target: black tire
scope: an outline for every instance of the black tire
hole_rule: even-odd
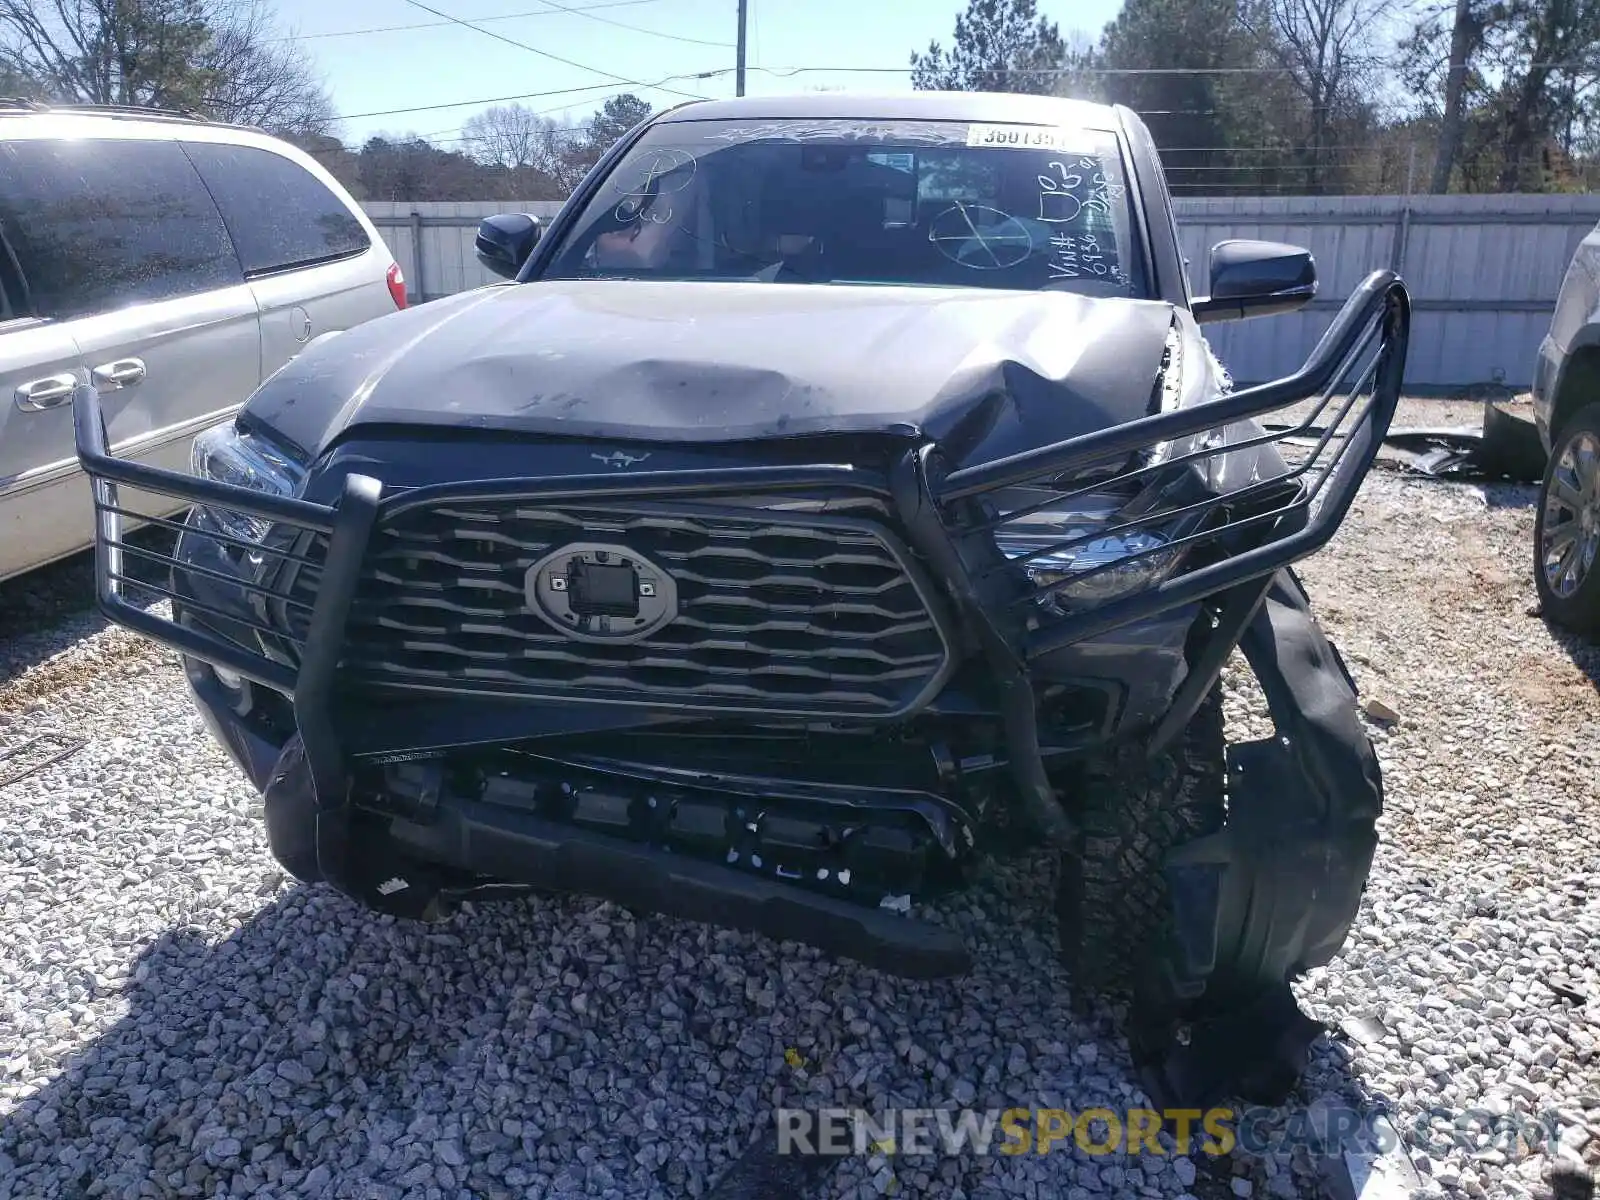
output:
[[[1544,614],[1558,624],[1587,637],[1600,637],[1600,559],[1593,560],[1574,588],[1564,595],[1556,590],[1546,572],[1544,546],[1547,522],[1554,515],[1571,510],[1553,492],[1557,478],[1569,470],[1563,463],[1585,439],[1600,443],[1600,402],[1594,402],[1581,409],[1565,421],[1553,438],[1553,448],[1545,472],[1536,509],[1533,549],[1534,578]],[[1581,520],[1579,514],[1573,513],[1569,519]]]
[[[1085,767],[1071,798],[1081,826],[1076,852],[1063,853],[1058,883],[1059,943],[1063,959],[1077,987],[1115,995],[1128,993],[1160,976],[1160,961],[1171,940],[1171,913],[1163,864],[1172,848],[1220,830],[1225,818],[1225,743],[1220,689],[1213,689],[1176,743],[1153,758],[1137,745],[1127,745]]]

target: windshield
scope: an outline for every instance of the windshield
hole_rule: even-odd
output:
[[[720,120],[665,122],[649,129],[599,185],[553,252],[541,277],[758,280],[777,282],[912,285],[1072,290],[1098,296],[1143,296],[1143,272],[1134,253],[1122,160],[1116,136],[1107,130],[958,122],[815,120],[745,122]]]

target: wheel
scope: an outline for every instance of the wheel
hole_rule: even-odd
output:
[[[1085,768],[1072,798],[1080,824],[1080,844],[1062,857],[1057,900],[1060,947],[1065,964],[1078,987],[1115,994],[1129,992],[1149,978],[1171,936],[1171,915],[1163,863],[1172,848],[1221,829],[1225,816],[1225,743],[1220,689],[1213,689],[1180,737],[1165,751],[1151,758],[1140,746],[1126,746]]]
[[[1600,543],[1600,401],[1579,410],[1558,430],[1543,481],[1536,511],[1534,576],[1544,613],[1560,625],[1587,636],[1600,636],[1600,570],[1594,569]]]

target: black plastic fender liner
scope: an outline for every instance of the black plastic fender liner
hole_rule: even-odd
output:
[[[298,880],[307,883],[322,882],[324,878],[317,850],[317,803],[315,787],[301,737],[296,733],[285,744],[262,789],[264,816],[268,846],[275,859]]]
[[[1375,822],[1382,808],[1382,783],[1376,756],[1362,726],[1353,685],[1338,656],[1312,618],[1305,593],[1291,572],[1280,570],[1240,644],[1266,696],[1279,736],[1229,747],[1229,817],[1224,830],[1178,849],[1169,864],[1179,916],[1183,975],[1196,982],[1225,963],[1230,989],[1275,983],[1330,960],[1342,944],[1355,915],[1376,844]],[[1215,874],[1215,882],[1202,885],[1201,874]]]
[[[1295,1008],[1286,983],[1306,970],[1328,962],[1343,945],[1358,910],[1377,840],[1375,822],[1382,809],[1382,774],[1357,709],[1354,681],[1311,615],[1308,599],[1291,570],[1279,570],[1240,644],[1265,694],[1279,736],[1229,747],[1229,816],[1223,830],[1176,849],[1166,866],[1176,925],[1167,985],[1175,1004],[1145,1013],[1135,1048],[1165,1098],[1205,1104],[1244,1086],[1257,1091],[1249,1098],[1270,1104],[1299,1077],[1311,1039],[1310,1024]],[[1240,1013],[1258,1015],[1240,1025]]]
[[[342,802],[328,806],[318,794],[311,756],[299,733],[286,742],[262,794],[268,845],[278,863],[303,883],[325,883],[373,910],[401,918],[429,921],[447,916],[452,904],[444,894],[446,878],[434,865],[415,861],[387,837],[384,821],[343,801],[346,789],[342,784],[336,794]]]
[[[1261,850],[1272,855],[1279,838],[1301,839],[1300,861],[1315,873],[1301,884],[1307,912],[1298,940],[1299,956],[1286,964],[1296,973],[1329,962],[1343,944],[1357,911],[1377,842],[1376,821],[1384,808],[1381,769],[1359,713],[1356,686],[1337,651],[1314,620],[1308,598],[1297,577],[1286,570],[1268,593],[1267,601],[1242,641],[1242,648],[1263,689],[1278,733],[1288,741],[1238,746],[1234,804],[1247,818],[1247,828],[1264,838]],[[1255,784],[1247,778],[1251,756],[1270,757],[1278,768],[1264,779],[1258,762]]]

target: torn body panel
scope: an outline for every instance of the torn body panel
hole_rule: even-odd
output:
[[[1280,1103],[1303,1069],[1306,1051],[1321,1027],[1300,1015],[1285,984],[1307,970],[1327,963],[1343,944],[1355,919],[1377,841],[1376,823],[1384,801],[1379,765],[1359,715],[1355,686],[1339,657],[1312,617],[1307,596],[1291,570],[1276,574],[1240,645],[1267,699],[1277,736],[1229,747],[1229,812],[1222,831],[1182,846],[1169,860],[1167,872],[1175,916],[1171,994],[1188,1002],[1144,1014],[1131,1037],[1156,1102],[1210,1105],[1237,1091],[1257,1103]],[[1210,978],[1219,961],[1231,964],[1221,996]]]

